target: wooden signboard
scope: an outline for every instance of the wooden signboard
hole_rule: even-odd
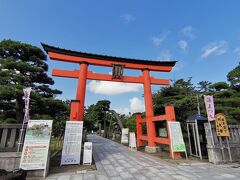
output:
[[[215,119],[216,128],[217,136],[230,136],[228,127],[226,118],[224,114],[220,113],[218,113],[218,115],[217,113],[215,117],[216,121]]]

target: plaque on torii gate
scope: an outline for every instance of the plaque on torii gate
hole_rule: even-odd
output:
[[[143,84],[144,88],[144,98],[145,102],[146,118],[142,118],[138,115],[136,119],[137,135],[137,146],[141,146],[143,141],[148,141],[148,147],[156,147],[156,143],[170,144],[170,138],[156,138],[155,121],[167,120],[168,121],[176,121],[175,116],[174,110],[173,106],[166,107],[166,114],[159,116],[154,116],[152,97],[151,85],[169,85],[170,81],[167,79],[161,79],[150,76],[150,71],[163,72],[170,72],[175,65],[176,61],[160,61],[146,60],[109,56],[89,53],[77,51],[68,50],[51,46],[46,44],[42,44],[43,48],[51,59],[66,62],[79,64],[80,68],[76,70],[69,70],[53,69],[52,74],[54,76],[70,78],[74,78],[78,79],[78,82],[76,96],[76,100],[72,101],[71,104],[70,121],[82,121],[84,114],[84,106],[86,87],[86,80],[93,80],[110,81],[128,83],[138,83]],[[113,68],[112,75],[106,74],[95,73],[88,70],[88,65],[111,67]],[[142,70],[142,76],[123,76],[123,70],[125,69]],[[143,136],[141,131],[143,122],[147,124],[147,136]],[[173,156],[177,157],[180,155],[176,152]]]

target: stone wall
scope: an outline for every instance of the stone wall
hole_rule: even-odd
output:
[[[5,169],[3,170],[11,171],[15,169],[18,169],[20,164],[21,152],[20,153],[14,152],[1,152],[0,155],[0,169]]]

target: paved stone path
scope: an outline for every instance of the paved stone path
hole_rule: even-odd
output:
[[[97,171],[89,172],[84,174],[70,173],[56,174],[51,175],[46,179],[69,180],[79,180],[83,179],[90,180],[100,180],[117,179],[115,180],[129,179],[146,180],[144,179],[159,180],[167,180],[176,179],[180,180],[191,179],[202,179],[206,180],[221,179],[240,179],[240,168],[232,168],[228,166],[220,165],[215,165],[208,163],[196,163],[192,165],[178,165],[167,162],[156,157],[151,156],[141,152],[133,152],[127,147],[96,135],[89,135],[88,138],[89,141],[93,142],[93,154],[97,169]]]

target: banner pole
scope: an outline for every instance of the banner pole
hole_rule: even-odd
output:
[[[20,138],[19,139],[17,152],[19,152],[21,147],[20,147],[22,143],[22,137],[23,131],[24,123],[23,121],[22,126],[20,132]]]
[[[21,148],[21,146],[23,143],[22,137],[23,135],[23,131],[25,123],[27,124],[29,119],[29,108],[30,94],[32,89],[30,88],[32,87],[27,87],[29,88],[24,88],[23,90],[25,101],[24,99],[25,103],[25,112],[23,121],[21,130],[20,131],[20,139],[19,139],[17,152],[19,152]]]

